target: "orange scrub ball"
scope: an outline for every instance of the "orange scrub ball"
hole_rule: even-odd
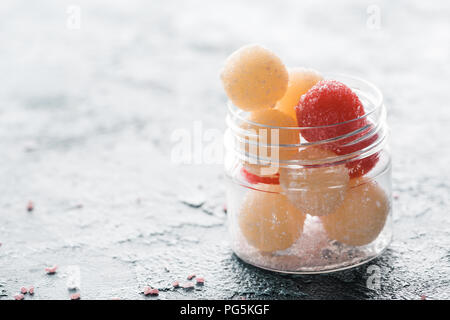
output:
[[[343,163],[342,165],[293,168],[285,167],[280,168],[280,183],[292,204],[303,212],[315,216],[321,216],[329,214],[336,210],[343,202],[348,188],[349,178],[348,170]],[[328,158],[332,158],[337,156],[331,151],[316,147],[309,147],[297,153],[296,158],[303,161],[324,160]]]
[[[243,137],[244,141],[242,145],[246,152],[253,157],[258,157],[262,159],[267,158],[272,160],[277,167],[278,165],[277,161],[289,159],[297,152],[298,147],[280,147],[277,145],[294,145],[300,143],[300,137],[299,130],[295,129],[280,129],[277,127],[282,127],[287,128],[291,127],[295,128],[297,124],[295,119],[276,109],[266,109],[258,111],[252,112],[246,122],[240,126],[245,130],[248,135]],[[249,158],[249,163],[252,163]]]
[[[358,186],[356,182],[354,187],[349,190],[343,203],[334,213],[321,218],[324,227],[330,239],[336,240],[345,244],[353,246],[360,246],[368,244],[375,240],[384,227],[389,211],[389,202],[387,197],[383,190],[374,182],[363,182]]]
[[[303,230],[303,226],[306,216],[292,205],[285,196],[279,193],[281,190],[279,186],[264,186],[262,190],[249,190],[243,202],[238,216],[239,224],[242,233],[247,240],[249,244],[263,252],[268,253],[289,248],[300,236]]]
[[[295,108],[299,103],[301,96],[305,93],[318,82],[324,78],[316,71],[312,69],[300,68],[289,69],[289,76],[288,87],[286,92],[282,99],[277,102],[276,108],[285,113],[296,119],[296,113]]]
[[[246,111],[254,111],[272,107],[285,94],[288,84],[288,73],[280,58],[270,51],[258,45],[248,45],[239,49],[229,56],[221,73],[221,79],[226,93],[231,101],[238,107]]]

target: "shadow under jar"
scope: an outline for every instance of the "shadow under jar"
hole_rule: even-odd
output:
[[[236,255],[246,262],[258,267],[279,272],[303,274],[331,272],[360,265],[380,255],[390,243],[392,235],[391,159],[387,144],[388,132],[386,121],[386,112],[381,93],[375,86],[361,79],[342,75],[333,75],[328,77],[344,83],[357,94],[365,109],[365,116],[334,125],[315,127],[273,127],[249,121],[249,114],[229,103],[227,119],[225,167],[227,178],[227,197],[228,223],[232,248]],[[319,130],[340,133],[326,140],[308,141],[303,136],[320,136]]]

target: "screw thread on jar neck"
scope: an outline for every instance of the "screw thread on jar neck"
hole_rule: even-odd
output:
[[[226,148],[232,151],[242,160],[250,163],[275,166],[314,167],[335,165],[368,157],[382,149],[387,137],[386,112],[381,92],[372,84],[362,79],[344,75],[329,75],[328,77],[342,82],[348,86],[357,94],[365,108],[364,116],[337,124],[313,127],[278,127],[256,123],[248,120],[248,113],[239,109],[230,102],[228,104],[228,113],[226,121],[228,128],[225,138]],[[339,128],[344,134],[330,138],[316,141],[306,141],[301,134],[309,130],[325,130]],[[338,151],[335,155],[324,159],[307,159],[296,157],[297,153],[312,147],[316,147]],[[300,143],[288,144],[280,143],[274,136],[281,136],[298,132]]]

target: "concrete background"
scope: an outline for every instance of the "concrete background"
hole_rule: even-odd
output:
[[[25,299],[69,299],[68,282],[78,279],[82,299],[239,299],[243,298],[274,299],[450,299],[450,173],[449,167],[450,79],[450,1],[247,1],[100,1],[1,0],[0,8],[0,236],[0,299],[12,299],[22,286],[36,286],[35,295]],[[339,72],[360,76],[378,85],[385,96],[392,136],[395,239],[388,251],[369,265],[375,265],[381,277],[380,286],[371,289],[366,285],[372,272],[367,265],[349,271],[317,276],[284,276],[256,269],[240,262],[229,249],[225,224],[223,173],[222,164],[205,164],[203,157],[189,164],[177,164],[172,155],[176,133],[183,132],[223,132],[226,99],[217,76],[222,62],[231,52],[242,45],[255,42],[263,44],[279,54],[288,66],[309,66],[324,72]],[[170,288],[171,281],[184,281],[189,273],[205,276],[206,284],[189,291]],[[159,298],[145,298],[140,292],[146,284],[160,289]],[[45,274],[44,267],[58,265],[58,272],[52,276]],[[204,145],[212,144],[201,134],[192,141],[205,140]],[[31,212],[25,210],[30,199],[36,208]],[[193,144],[191,152],[201,155]]]

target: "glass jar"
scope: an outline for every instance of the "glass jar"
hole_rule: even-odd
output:
[[[386,121],[386,112],[381,92],[373,85],[361,79],[342,75],[330,75],[325,78],[335,79],[347,85],[357,94],[365,109],[363,117],[335,125],[303,128],[265,126],[248,120],[248,114],[229,103],[227,119],[225,167],[227,178],[227,199],[228,223],[232,248],[236,255],[246,262],[258,267],[279,272],[303,274],[331,272],[360,265],[380,255],[389,244],[392,236],[391,159],[387,144],[388,132]],[[323,132],[337,132],[331,138],[308,141],[303,137],[320,137]],[[285,144],[284,136],[300,136],[299,143]]]

